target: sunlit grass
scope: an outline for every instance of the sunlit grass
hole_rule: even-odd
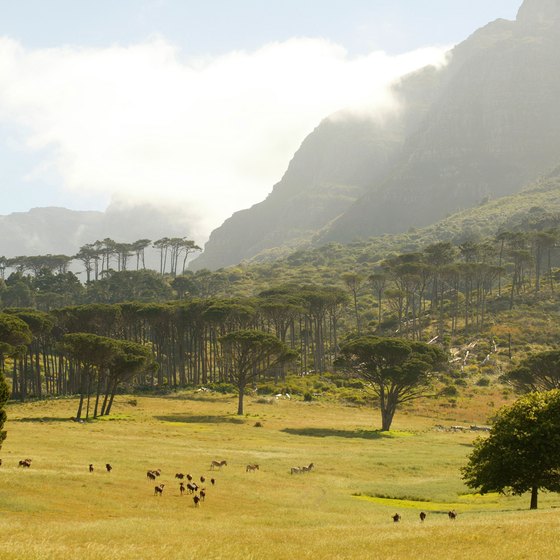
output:
[[[554,557],[560,523],[559,496],[543,493],[540,511],[528,512],[528,497],[480,496],[471,494],[460,480],[459,470],[469,452],[474,434],[441,432],[432,429],[442,421],[429,415],[401,414],[395,419],[395,432],[376,431],[377,413],[369,409],[320,402],[280,401],[272,406],[247,398],[248,417],[235,417],[235,398],[210,395],[208,399],[138,397],[133,403],[122,397],[115,404],[113,421],[71,422],[77,403],[72,399],[10,406],[0,477],[0,559],[5,560],[115,559],[138,560],[196,558],[213,559],[434,558],[434,551],[445,551],[446,557],[461,559]],[[179,494],[175,472],[216,478],[215,487],[206,482],[209,497],[197,510],[190,496]],[[153,496],[154,483],[145,478],[147,469],[162,468],[161,482],[167,484],[162,497]],[[314,472],[291,476],[290,467],[315,463]],[[227,459],[229,466],[211,472],[212,459]],[[18,460],[29,457],[33,459],[30,470],[17,467]],[[456,522],[450,522],[444,514],[451,508],[460,512]],[[247,463],[259,463],[260,471],[245,473]],[[425,524],[418,523],[419,509],[429,512]],[[403,520],[396,525],[390,517],[398,511]],[[113,471],[107,474],[104,463],[112,463]],[[96,468],[91,475],[87,469],[91,462]]]

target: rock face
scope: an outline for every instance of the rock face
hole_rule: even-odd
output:
[[[285,175],[265,201],[235,214],[211,235],[204,252],[194,263],[195,268],[219,268],[282,246],[294,246],[312,240],[317,244],[333,241],[345,242],[378,234],[395,232],[429,224],[452,212],[475,205],[487,197],[494,198],[515,192],[524,184],[556,165],[560,158],[560,0],[525,0],[515,21],[497,20],[477,31],[451,51],[448,65],[441,69],[427,68],[405,78],[394,88],[404,110],[382,122],[334,117],[326,120],[305,140],[291,162]]]

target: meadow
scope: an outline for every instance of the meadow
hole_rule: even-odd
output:
[[[560,553],[560,495],[542,493],[539,511],[528,511],[529,498],[472,494],[462,483],[459,472],[477,434],[437,430],[435,425],[485,421],[488,410],[479,406],[474,417],[463,417],[463,410],[449,411],[444,421],[424,405],[398,413],[391,433],[377,432],[378,412],[368,407],[348,406],[337,402],[247,399],[246,416],[235,417],[235,397],[216,393],[184,392],[165,397],[118,396],[111,418],[78,424],[70,419],[77,405],[72,398],[8,406],[7,439],[0,454],[0,556],[1,560],[122,559],[263,559],[336,558],[425,559],[443,556],[457,560],[551,558]],[[196,509],[189,495],[180,496],[176,472],[217,479],[214,487],[206,480],[207,499]],[[162,497],[154,496],[154,482],[146,478],[147,469],[162,469],[158,482],[166,484]],[[290,467],[314,463],[315,469],[308,473],[290,475]],[[217,471],[209,470],[212,459],[227,459],[228,465]],[[18,461],[28,457],[33,459],[30,469],[18,468]],[[246,473],[248,463],[259,463],[259,471]],[[446,513],[453,508],[459,517],[451,522]],[[403,519],[395,524],[390,517],[398,511]],[[427,512],[427,520],[420,524],[419,511]],[[105,472],[105,463],[113,465],[112,473]]]

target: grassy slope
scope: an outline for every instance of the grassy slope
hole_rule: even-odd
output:
[[[435,420],[436,402],[424,401],[418,409],[405,411],[396,418],[393,437],[380,437],[371,427],[379,418],[369,409],[322,402],[278,401],[273,406],[248,399],[248,415],[239,422],[232,397],[207,395],[201,398],[185,394],[169,398],[140,398],[134,407],[122,396],[116,406],[116,420],[80,425],[67,420],[74,412],[75,401],[65,400],[9,406],[8,438],[2,451],[3,465],[0,469],[0,557],[4,560],[60,559],[78,557],[82,559],[273,558],[418,558],[434,558],[434,550],[445,550],[451,558],[544,558],[556,551],[560,517],[552,508],[560,503],[557,495],[543,495],[539,512],[527,512],[528,498],[462,496],[466,491],[458,475],[474,436],[470,434],[433,431],[433,424],[482,421],[492,410],[482,398],[477,406],[448,410],[446,420]],[[217,486],[208,488],[207,501],[196,511],[189,496],[179,497],[175,471],[210,476],[209,461],[226,457],[229,465],[215,474]],[[167,484],[163,497],[153,497],[153,483],[145,478],[146,469],[162,468],[161,481]],[[289,467],[314,462],[317,470],[305,475],[289,475]],[[18,459],[32,457],[33,467],[25,471],[17,467]],[[261,470],[253,474],[244,473],[246,463],[259,462]],[[444,514],[451,506],[461,513],[454,524]],[[419,507],[429,512],[425,525],[418,523]],[[396,526],[389,517],[398,510],[404,519]],[[368,495],[387,496],[401,501],[363,498]],[[110,475],[102,467],[107,462],[114,464]],[[86,469],[91,461],[97,468],[92,475]],[[265,425],[261,429],[253,426],[258,419]]]

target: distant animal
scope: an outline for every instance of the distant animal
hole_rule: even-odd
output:
[[[147,473],[147,478],[151,480],[155,480],[157,477],[157,476],[154,471],[148,470]]]
[[[301,467],[291,467],[290,474],[298,474],[302,472],[302,471]]]
[[[214,478],[211,478],[210,481],[212,485],[215,485],[216,481]]]
[[[201,483],[203,484],[205,481],[206,480],[204,476],[201,476],[200,479]]]
[[[192,481],[193,478],[192,475],[188,474],[187,473],[186,478],[190,481],[188,482]]]
[[[152,471],[158,478],[161,474],[161,469],[160,470],[159,468],[154,470]]]
[[[154,495],[156,495],[160,496],[163,494],[164,484],[159,484],[159,485],[154,487]]]
[[[457,514],[456,511],[452,510],[448,512],[448,516],[450,520],[455,520],[457,518]]]
[[[182,497],[185,491],[184,483],[182,482],[180,482],[179,487],[180,493]]]
[[[25,460],[20,460],[18,466],[25,468],[29,468],[31,465],[32,460],[30,459],[23,459]]]
[[[246,472],[254,472],[257,470],[259,470],[259,465],[257,464],[248,464],[246,467]]]
[[[426,513],[422,511],[419,515],[421,523],[422,522],[424,522],[424,519],[425,521],[427,515],[426,514]]]
[[[194,506],[197,507],[199,506],[200,499],[198,495],[194,495],[193,498]]]
[[[185,478],[185,475],[182,473],[176,473],[175,476],[175,478],[180,479],[181,479],[181,480]]]
[[[309,464],[309,465],[301,467],[302,472],[309,472],[314,468],[314,464],[312,463]]]
[[[203,501],[205,500],[206,492],[204,488],[202,489],[201,489],[199,493],[200,495],[200,500]]]
[[[109,474],[112,470],[112,466],[108,463],[107,462],[106,467],[107,472],[109,472]]]
[[[399,522],[401,520],[401,516],[397,513],[393,515],[392,518],[395,523]]]
[[[220,469],[224,466],[227,466],[227,461],[225,460],[218,461],[214,460],[211,462],[210,469],[210,470],[214,470],[214,468],[216,468]]]
[[[89,472],[92,473],[94,472],[94,468],[93,464],[89,464]]]
[[[198,486],[194,483],[187,483],[187,488],[190,494],[191,494],[197,491],[198,490]]]

